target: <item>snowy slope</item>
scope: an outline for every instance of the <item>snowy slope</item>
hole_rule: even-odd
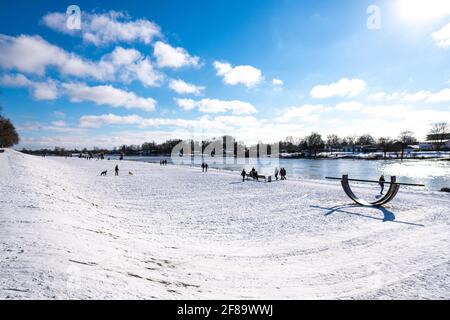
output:
[[[237,174],[214,171],[204,174],[197,168],[166,166],[137,162],[32,157],[7,149],[0,157],[0,298],[71,298],[76,299],[99,298],[151,299],[212,298],[285,298],[289,299],[348,298],[450,298],[449,255],[450,243],[449,220],[450,196],[446,194],[403,190],[386,209],[356,207],[352,205],[337,183],[324,181],[288,181],[268,183],[241,182]],[[376,187],[361,186],[354,189],[367,198],[378,192]],[[122,171],[119,177],[113,176],[113,168],[117,163]],[[107,168],[108,176],[102,177],[98,174]]]

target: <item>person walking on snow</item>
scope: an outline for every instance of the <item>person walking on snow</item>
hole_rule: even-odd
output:
[[[275,168],[274,177],[275,175],[276,180],[278,180],[278,176],[279,172],[278,168]]]
[[[118,176],[119,174],[119,168],[117,164],[115,167],[115,175]]]
[[[208,165],[209,164],[205,163],[205,172],[209,171],[208,170]]]
[[[380,195],[383,195],[384,187],[385,180],[384,175],[381,175],[380,179],[379,180],[379,184],[381,188]]]
[[[281,180],[286,180],[286,172],[285,168],[281,168],[280,170]]]
[[[241,173],[243,183],[245,180],[246,172],[244,168]]]

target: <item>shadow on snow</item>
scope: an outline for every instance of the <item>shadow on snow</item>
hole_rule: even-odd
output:
[[[344,205],[340,205],[328,208],[319,206],[313,205],[309,207],[327,210],[325,216],[331,215],[336,212],[348,214],[366,218],[371,219],[378,220],[384,222],[391,222],[423,227],[426,225],[396,220],[395,214],[391,211],[383,207],[369,206],[362,206],[354,204],[346,204]],[[343,210],[347,208],[355,208],[366,209],[368,208],[373,209],[377,209],[383,213],[383,218],[381,218],[365,214]]]

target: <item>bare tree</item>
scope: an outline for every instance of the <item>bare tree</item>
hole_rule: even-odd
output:
[[[391,138],[387,137],[381,137],[378,139],[378,143],[379,147],[383,149],[384,157],[385,160],[386,158],[387,152],[388,152],[392,149],[394,141]]]
[[[404,151],[407,146],[413,144],[417,143],[417,141],[415,137],[414,138],[414,133],[411,131],[405,131],[401,132],[398,138],[398,142],[400,143],[401,147],[401,159],[403,160],[404,155]]]
[[[331,147],[335,147],[333,148],[340,146],[342,142],[340,138],[335,134],[331,134],[327,136],[326,144]]]
[[[342,144],[348,146],[352,146],[354,145],[356,141],[356,137],[354,136],[348,136],[343,139]]]
[[[371,135],[367,134],[361,136],[357,139],[357,143],[361,145],[371,145],[375,144],[375,140]]]
[[[317,151],[324,146],[324,142],[320,134],[314,132],[305,138],[305,139],[308,149],[309,150],[313,152],[314,152],[314,156],[316,159],[317,154]]]
[[[444,122],[441,122],[437,123],[433,123],[428,136],[427,135],[427,139],[432,141],[432,143],[437,151],[440,151],[450,131],[448,123]]]

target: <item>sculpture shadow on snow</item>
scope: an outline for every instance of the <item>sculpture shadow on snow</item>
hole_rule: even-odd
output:
[[[356,216],[377,220],[384,222],[391,222],[404,224],[421,227],[425,227],[426,225],[409,222],[397,220],[395,214],[391,211],[383,207],[367,206],[363,206],[355,204],[346,204],[342,205],[339,205],[331,207],[322,207],[313,205],[309,207],[326,210],[325,216],[327,216],[336,213],[343,213]],[[350,208],[357,208],[363,211],[369,209],[374,209],[379,211],[383,214],[383,218],[367,214],[366,213],[354,212],[346,210]]]

